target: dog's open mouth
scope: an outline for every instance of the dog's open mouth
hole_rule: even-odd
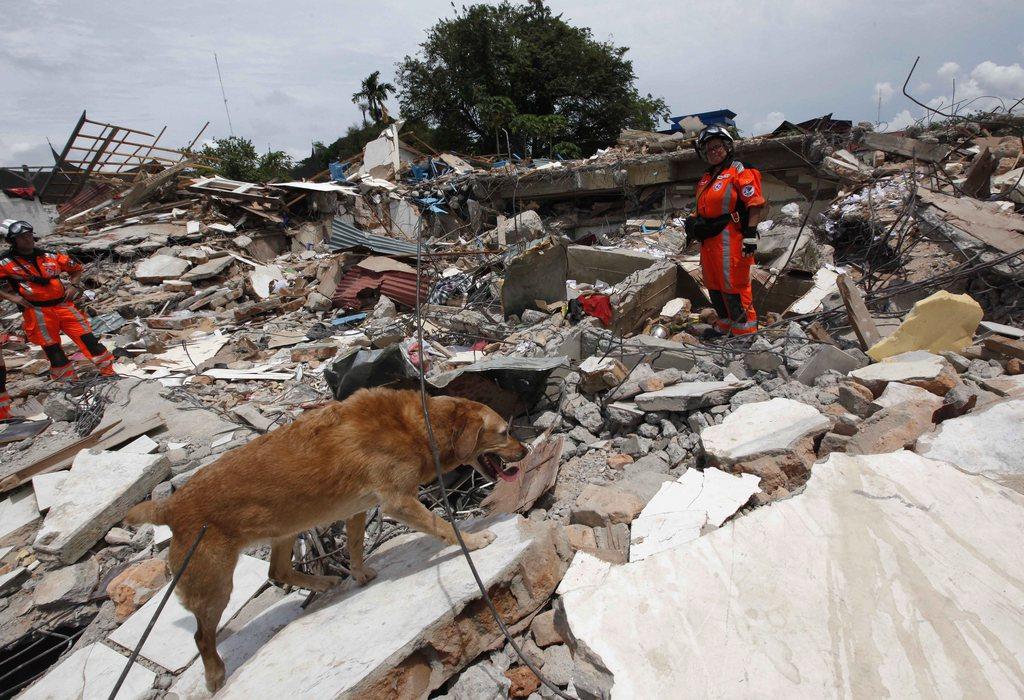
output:
[[[483,453],[477,458],[479,463],[487,474],[493,479],[499,478],[505,481],[514,481],[517,477],[519,471],[518,467],[505,465],[499,456],[493,453]]]

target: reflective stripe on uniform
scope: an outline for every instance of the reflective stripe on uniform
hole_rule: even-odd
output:
[[[731,261],[730,253],[731,245],[731,233],[727,224],[725,229],[722,233],[722,247],[723,291],[732,288],[730,271]],[[730,180],[725,188],[722,201],[722,215],[731,214],[732,183]]]
[[[96,365],[102,368],[113,364],[114,359],[110,351],[108,351],[98,356],[93,357],[92,360]]]
[[[737,173],[744,172],[744,167],[742,163],[738,161],[733,161],[731,166]]]
[[[75,376],[73,365],[70,363],[60,367],[51,367],[50,374],[52,379],[56,380],[61,379],[70,378]]]
[[[69,309],[77,321],[81,326],[83,330],[83,334],[91,332],[91,327],[88,321],[80,312],[75,305],[71,303],[67,303],[65,306]]]
[[[31,310],[35,317],[36,321],[39,326],[40,333],[44,340],[44,345],[52,345],[55,341],[50,335],[46,325],[46,319],[44,314],[41,309],[34,307]]]

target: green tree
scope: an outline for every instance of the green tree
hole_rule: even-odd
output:
[[[584,153],[614,142],[622,128],[652,129],[668,113],[663,99],[641,95],[636,88],[632,62],[625,58],[628,49],[594,39],[589,29],[568,24],[540,0],[523,4],[506,1],[498,5],[474,5],[457,10],[454,17],[441,20],[430,29],[416,56],[407,56],[398,66],[397,79],[403,116],[432,126],[457,148],[468,151],[485,149],[499,127],[499,116],[507,120],[518,115],[557,115],[565,120],[562,141],[576,143]],[[530,141],[540,137],[523,132],[513,148],[526,151]],[[515,113],[493,109],[495,99],[508,99]]]
[[[380,82],[380,71],[375,71],[362,81],[360,90],[352,95],[352,102],[363,109],[365,103],[365,108],[370,114],[375,123],[381,123],[388,117],[385,103],[389,96],[397,90],[393,84],[386,82]],[[365,112],[363,118],[365,122]]]
[[[213,145],[206,144],[200,153],[215,158],[217,174],[228,179],[252,182],[267,182],[287,178],[293,166],[291,157],[283,151],[268,151],[260,156],[256,150],[251,140],[240,137],[232,136],[227,138],[215,139]]]

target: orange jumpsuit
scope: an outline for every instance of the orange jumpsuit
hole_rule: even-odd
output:
[[[743,232],[741,226],[740,208],[761,206],[767,203],[762,194],[760,174],[756,169],[746,167],[738,161],[734,161],[713,177],[711,168],[697,184],[697,215],[710,219],[731,213],[732,218],[722,232],[702,242],[700,254],[704,282],[719,317],[718,331],[740,335],[755,333],[757,329],[757,315],[753,305],[750,272],[754,255],[744,255],[742,251]]]
[[[101,375],[114,376],[112,355],[96,338],[86,317],[66,297],[66,290],[58,274],[79,272],[83,266],[68,255],[37,249],[29,257],[19,256],[11,248],[0,256],[0,280],[6,280],[13,290],[30,303],[32,307],[23,309],[23,323],[27,340],[44,348],[51,363],[51,377],[55,379],[74,379],[75,375],[72,365],[60,349],[60,332],[65,333],[100,370]]]

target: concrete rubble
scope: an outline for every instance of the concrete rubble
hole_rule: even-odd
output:
[[[17,680],[26,697],[105,697],[167,588],[169,528],[124,524],[126,510],[146,498],[165,498],[226,452],[366,386],[417,386],[421,363],[430,392],[482,400],[512,422],[514,434],[534,447],[531,477],[501,490],[466,467],[446,483],[452,507],[474,528],[483,517],[498,539],[472,557],[522,652],[558,687],[577,697],[658,697],[674,686],[694,695],[1020,695],[1024,620],[1010,592],[1022,575],[1016,550],[1024,518],[1024,429],[1024,198],[1018,185],[1020,118],[988,114],[982,127],[970,120],[892,135],[828,118],[737,141],[736,156],[762,168],[769,208],[751,278],[761,327],[751,336],[720,338],[699,263],[699,245],[684,233],[702,165],[686,137],[627,130],[607,149],[578,160],[504,159],[447,153],[428,156],[404,141],[401,122],[389,126],[346,166],[295,182],[240,183],[182,165],[154,166],[151,187],[114,179],[104,200],[68,202],[40,241],[69,252],[85,262],[81,307],[116,357],[117,379],[105,381],[67,344],[83,382],[55,389],[43,353],[20,338],[16,309],[0,301],[5,360],[16,422],[0,425],[0,659],[74,635],[44,667]],[[339,576],[345,582],[305,607],[307,593],[265,587],[269,549],[258,545],[241,556],[219,637],[228,675],[222,696],[505,698],[552,696],[499,633],[460,554],[373,510],[365,548],[379,578],[359,589],[349,579],[341,522],[300,534],[294,560],[305,573]],[[172,595],[118,697],[208,698],[192,635],[195,621]],[[420,489],[420,502],[443,517],[439,489],[432,483]],[[985,176],[986,149],[1003,163]]]

